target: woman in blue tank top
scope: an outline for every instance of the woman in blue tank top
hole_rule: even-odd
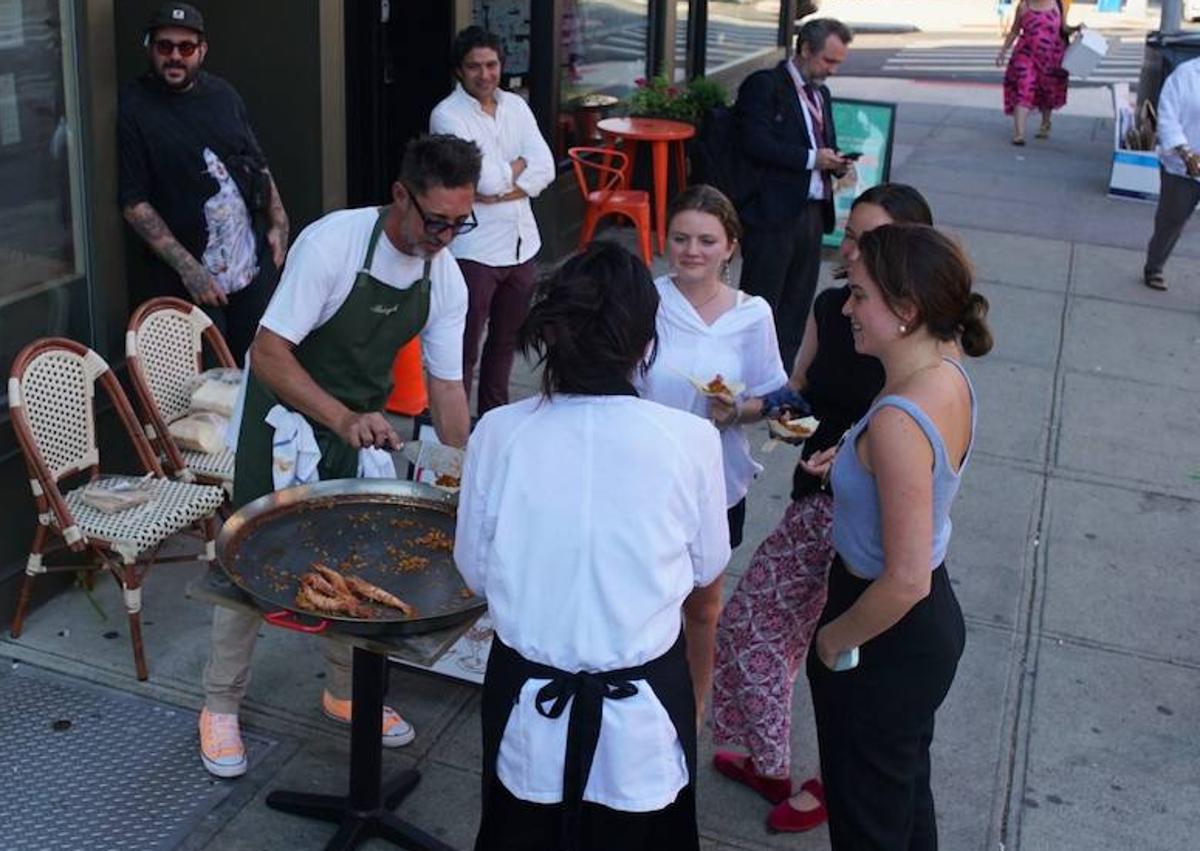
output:
[[[929,851],[938,847],[928,759],[935,714],[951,685],[966,636],[962,616],[943,562],[951,528],[949,512],[972,448],[976,400],[969,380],[958,362],[944,356],[944,343],[957,338],[964,353],[979,357],[991,349],[986,298],[973,292],[970,265],[958,246],[930,226],[886,225],[862,235],[849,267],[851,295],[842,311],[850,318],[856,352],[877,357],[884,367],[885,386],[866,415],[848,430],[832,464],[834,559],[825,606],[807,664],[814,708],[832,848]]]

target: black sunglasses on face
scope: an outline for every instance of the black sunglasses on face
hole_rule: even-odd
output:
[[[466,233],[476,228],[478,224],[473,208],[468,219],[457,222],[451,222],[444,219],[431,217],[427,215],[417,200],[415,192],[405,184],[406,190],[415,210],[422,219],[425,235],[436,238],[447,231],[451,231],[455,235]]]
[[[185,41],[177,42],[165,38],[154,40],[153,45],[155,50],[161,57],[170,57],[174,51],[177,49],[181,57],[188,58],[192,56],[200,46],[200,42],[196,41]]]

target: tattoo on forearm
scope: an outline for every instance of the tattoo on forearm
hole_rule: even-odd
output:
[[[125,218],[134,230],[151,248],[159,257],[176,271],[191,295],[197,298],[209,292],[211,285],[211,277],[207,269],[175,238],[163,219],[149,203],[143,202],[124,210]]]

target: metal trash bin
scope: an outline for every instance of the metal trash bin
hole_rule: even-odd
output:
[[[1191,59],[1200,58],[1200,32],[1189,31],[1167,34],[1157,31],[1147,33],[1145,49],[1138,90],[1138,108],[1147,99],[1157,107],[1158,96],[1164,81],[1177,66]]]

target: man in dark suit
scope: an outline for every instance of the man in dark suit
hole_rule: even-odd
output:
[[[735,108],[740,132],[741,155],[751,164],[757,177],[757,190],[738,205],[743,226],[741,290],[766,298],[774,312],[778,339],[785,367],[790,369],[800,345],[819,276],[822,234],[834,230],[832,178],[845,173],[851,162],[838,154],[828,88],[823,84],[846,58],[853,35],[849,28],[835,19],[814,19],[805,23],[797,35],[795,56],[775,67],[750,74],[740,87]]]

